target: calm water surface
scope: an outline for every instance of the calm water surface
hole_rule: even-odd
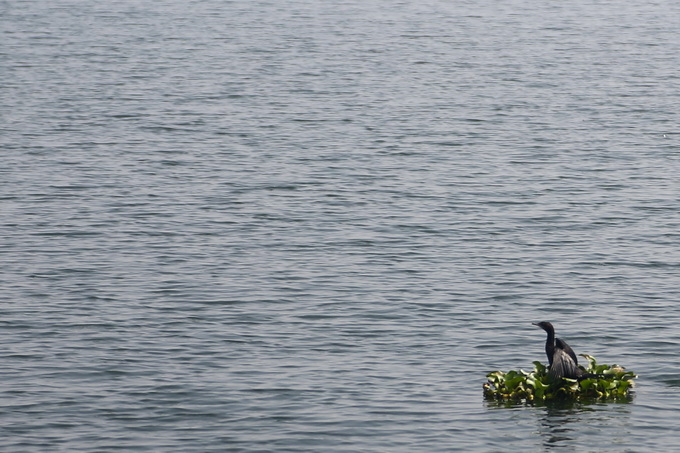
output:
[[[680,337],[680,145],[680,40],[677,29],[680,6],[670,1],[495,2],[491,0],[398,2],[380,0],[314,1],[19,1],[0,1],[1,144],[0,187],[0,379],[0,446],[7,451],[240,451],[244,452],[665,451],[680,449],[680,375],[676,359]],[[529,323],[549,319],[576,350],[630,368],[641,375],[631,403],[505,407],[483,402],[481,386],[487,371],[531,367],[532,360],[544,360],[543,333]]]

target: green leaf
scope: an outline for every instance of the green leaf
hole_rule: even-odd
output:
[[[508,389],[514,389],[525,380],[525,376],[514,376],[510,379],[506,379],[506,380],[505,384]]]
[[[581,381],[580,382],[580,387],[585,391],[592,389],[595,384],[595,380],[591,378],[588,378]]]
[[[596,360],[594,357],[587,354],[578,354],[581,356],[587,359],[589,363],[588,369],[594,369],[597,364]]]
[[[534,361],[533,363],[535,367],[535,373],[542,374],[546,373],[546,367],[542,363],[538,361]]]

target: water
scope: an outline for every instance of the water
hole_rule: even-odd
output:
[[[510,2],[425,0],[421,2],[353,1],[94,1],[0,1],[2,136],[0,252],[2,401],[0,446],[7,451],[279,451],[667,451],[679,448],[680,383],[677,364],[680,249],[678,111],[680,92],[677,21],[680,8],[673,2]],[[526,368],[543,357],[544,333],[529,323],[549,319],[574,349],[632,369],[640,375],[632,403],[503,407],[482,401],[481,385],[488,370]]]

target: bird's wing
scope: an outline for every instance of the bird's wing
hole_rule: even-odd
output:
[[[560,338],[556,338],[555,343],[556,341],[556,348],[558,348],[564,350],[564,352],[568,354],[573,361],[576,366],[578,366],[578,360],[576,355],[572,348],[563,340]]]
[[[564,350],[556,347],[553,357],[553,363],[549,371],[550,378],[568,378],[575,379],[582,374],[582,370],[578,367],[569,354]]]

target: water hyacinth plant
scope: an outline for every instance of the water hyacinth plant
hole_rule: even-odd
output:
[[[598,365],[595,358],[586,354],[580,354],[589,361],[588,367],[581,367],[586,375],[591,377],[579,380],[566,378],[552,379],[548,374],[547,367],[538,361],[533,362],[535,366],[534,370],[530,372],[512,370],[507,372],[497,371],[487,374],[488,382],[483,385],[485,399],[496,400],[519,401],[543,401],[561,398],[578,400],[582,399],[599,400],[622,400],[629,397],[629,393],[633,385],[633,379],[637,377],[634,373],[616,365]]]

